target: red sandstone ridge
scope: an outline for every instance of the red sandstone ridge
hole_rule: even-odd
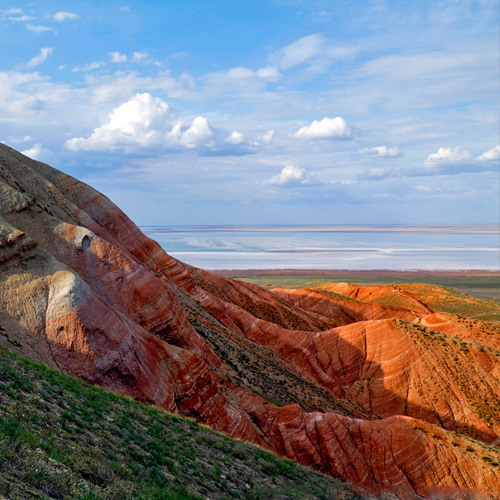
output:
[[[415,296],[407,291],[396,285],[396,287],[390,285],[386,286],[360,286],[347,283],[333,283],[320,286],[321,290],[332,292],[364,302],[379,304],[387,303],[399,308],[410,310],[419,313],[425,313],[429,314],[433,312],[429,307]]]
[[[385,304],[386,297],[397,296],[390,290],[366,290],[349,285],[330,290],[268,291],[187,266],[166,254],[158,244],[146,237],[111,201],[85,184],[0,144],[0,345],[30,359],[44,363],[79,378],[182,415],[191,416],[233,437],[243,438],[372,492],[392,493],[397,498],[497,498],[500,487],[500,454],[497,445],[500,434],[500,370],[498,333],[491,324],[467,323],[463,318],[441,312],[410,291],[397,295],[405,303]]]

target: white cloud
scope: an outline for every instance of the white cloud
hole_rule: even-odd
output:
[[[53,153],[49,149],[43,148],[41,143],[36,143],[34,146],[21,152],[21,154],[25,155],[32,159],[40,161],[50,161],[53,157]]]
[[[169,60],[180,60],[184,59],[187,55],[187,52],[183,51],[177,51],[177,52],[170,54],[168,57]]]
[[[271,81],[277,81],[280,77],[281,75],[279,69],[274,66],[267,66],[257,70],[256,75],[260,78],[267,79]]]
[[[34,17],[26,15],[22,15],[18,17],[9,17],[9,20],[13,21],[17,21],[21,22],[28,21],[36,19],[36,17]]]
[[[184,146],[188,148],[193,148],[197,146],[204,145],[209,141],[213,134],[207,119],[202,116],[197,116],[190,127],[183,131],[181,122],[175,125],[167,136],[168,140],[172,143]]]
[[[121,52],[116,51],[114,52],[110,52],[109,55],[111,55],[112,59],[111,61],[114,63],[124,62],[127,61],[127,56],[124,54],[119,53]]]
[[[488,150],[484,152],[478,157],[477,156],[477,160],[482,161],[486,161],[499,160],[500,158],[500,145],[497,145],[497,146]]]
[[[250,68],[242,67],[235,67],[230,69],[227,73],[229,77],[237,79],[241,79],[250,78],[254,76],[254,72]]]
[[[425,167],[432,167],[441,165],[446,164],[455,164],[470,160],[472,157],[470,153],[466,151],[461,151],[459,147],[453,149],[449,148],[443,147],[439,148],[437,153],[429,155],[425,161]]]
[[[49,47],[45,47],[40,49],[40,54],[34,57],[27,63],[25,65],[26,68],[30,68],[42,64],[53,51],[54,49]]]
[[[133,60],[138,61],[142,61],[148,58],[149,56],[149,54],[145,51],[143,51],[139,52],[137,51],[133,53]]]
[[[9,9],[4,11],[5,14],[23,14],[23,10],[20,8],[11,8]]]
[[[150,56],[148,52],[144,51],[134,51],[131,60],[136,63],[150,64],[153,63],[159,67],[163,66],[161,62],[157,61],[154,61]]]
[[[83,66],[77,66],[71,70],[72,74],[74,72],[89,72],[99,68],[105,65],[105,63],[101,61],[97,62],[94,62],[87,64]]]
[[[26,28],[30,31],[31,31],[35,33],[40,33],[48,31],[53,31],[54,29],[55,28],[46,26],[40,25],[38,25],[26,24]]]
[[[233,131],[230,136],[228,136],[224,141],[235,145],[240,143],[243,141],[243,137],[241,133],[236,131]]]
[[[270,130],[263,134],[262,138],[262,142],[266,144],[270,144],[272,140],[275,133],[275,130]]]
[[[77,14],[69,12],[57,12],[53,17],[54,20],[60,22],[67,20],[70,20],[80,18]]]
[[[264,181],[262,185],[270,185],[288,187],[309,185],[314,183],[314,174],[307,173],[305,169],[292,165],[286,165],[278,175]]]
[[[454,73],[463,69],[470,70],[475,67],[477,69],[480,59],[472,52],[463,52],[463,51],[452,53],[445,51],[420,51],[413,54],[401,54],[384,56],[369,60],[356,72],[356,76],[369,75],[375,75],[386,78],[388,80],[409,81],[407,80],[419,82],[420,78],[429,78],[428,82],[442,79],[446,73]]]
[[[383,168],[373,168],[369,170],[369,175],[373,177],[378,177],[385,176],[386,174],[386,170]]]
[[[158,144],[161,140],[161,135],[156,129],[161,129],[165,127],[164,121],[169,109],[168,104],[160,99],[154,97],[148,93],[137,94],[115,109],[109,115],[109,122],[95,129],[93,133],[87,138],[74,138],[66,141],[65,147],[71,151],[84,150],[111,150],[136,146],[145,147]]]
[[[427,185],[419,185],[415,186],[415,189],[419,191],[426,192],[431,192],[435,190],[436,189],[432,187]]]
[[[314,120],[309,126],[305,126],[301,128],[293,135],[297,138],[302,139],[324,139],[328,138],[335,139],[348,139],[352,137],[353,131],[342,117],[330,118],[326,117],[320,121]]]
[[[392,148],[388,148],[388,147],[384,145],[382,146],[370,148],[366,148],[359,150],[359,153],[370,156],[385,157],[398,157],[402,155],[397,146]]]
[[[400,177],[402,173],[397,172],[392,169],[388,169],[379,167],[365,170],[364,172],[357,175],[357,180],[362,182],[367,181],[382,181],[388,178],[393,178]]]
[[[235,92],[239,94],[253,95],[266,87],[269,83],[278,81],[281,76],[280,71],[274,66],[265,66],[255,71],[250,68],[242,66],[233,67],[226,71],[215,72],[204,75],[201,79],[206,85],[204,89],[205,96],[218,94],[227,95]]]
[[[37,159],[40,154],[42,150],[42,148],[41,143],[38,143],[28,149],[21,151],[21,155],[22,154],[31,158],[32,159]]]
[[[89,88],[91,96],[90,98],[93,104],[104,103],[115,103],[128,99],[130,95],[137,92],[137,88],[143,91],[154,91],[159,90],[173,98],[184,98],[193,96],[194,79],[189,74],[183,74],[177,79],[172,77],[169,71],[159,72],[155,78],[142,77],[136,72],[117,72],[112,76],[98,76],[93,79]]]
[[[331,63],[337,60],[343,60],[354,56],[359,50],[353,47],[340,45],[333,40],[326,38],[319,34],[314,34],[303,37],[296,41],[281,49],[273,58],[281,69],[285,70],[308,62],[310,70],[322,72],[326,70]]]
[[[323,46],[324,38],[318,34],[315,34],[303,37],[289,45],[283,48],[280,52],[280,67],[283,69],[287,69],[296,65],[302,64],[311,58],[319,54]]]
[[[337,100],[347,96],[350,102],[343,102],[347,107],[348,103],[352,112],[367,112],[373,104],[387,111],[399,113],[401,109],[429,109],[449,106],[478,99],[484,102],[498,97],[498,71],[493,74],[493,68],[498,68],[498,49],[491,51],[491,41],[476,39],[472,45],[464,38],[461,44],[449,44],[447,48],[439,47],[429,50],[404,51],[398,54],[371,58],[365,63],[352,71],[349,76],[351,82],[340,92],[335,92]]]
[[[6,141],[1,141],[2,143],[7,144],[18,144],[28,142],[33,142],[35,139],[28,135],[23,136],[25,137],[13,136],[9,136]]]
[[[405,171],[400,171],[400,174],[411,176],[416,176],[455,175],[469,173],[476,173],[494,171],[498,169],[497,160],[500,156],[498,148],[493,148],[485,152],[477,158],[473,158],[469,152],[456,147],[454,149],[442,147],[438,149],[438,152],[428,156],[424,163],[424,167],[412,168]]]

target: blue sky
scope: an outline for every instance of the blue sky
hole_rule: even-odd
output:
[[[0,0],[0,141],[88,183],[106,194],[139,225],[228,224],[366,224],[497,223],[499,219],[499,6],[497,1],[302,1],[298,0],[168,1],[61,1],[25,2]]]

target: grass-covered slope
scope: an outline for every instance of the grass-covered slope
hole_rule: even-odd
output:
[[[252,445],[230,439],[194,422],[110,393],[0,350],[0,498],[16,500],[25,499],[145,499],[298,498],[329,498],[356,499],[363,498],[349,487],[331,478],[276,456]]]

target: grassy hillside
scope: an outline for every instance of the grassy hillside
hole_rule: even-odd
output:
[[[349,486],[248,444],[230,439],[194,422],[110,393],[0,350],[0,499],[80,499],[84,500],[111,499],[211,499],[234,498],[317,499],[323,498],[362,499]]]

